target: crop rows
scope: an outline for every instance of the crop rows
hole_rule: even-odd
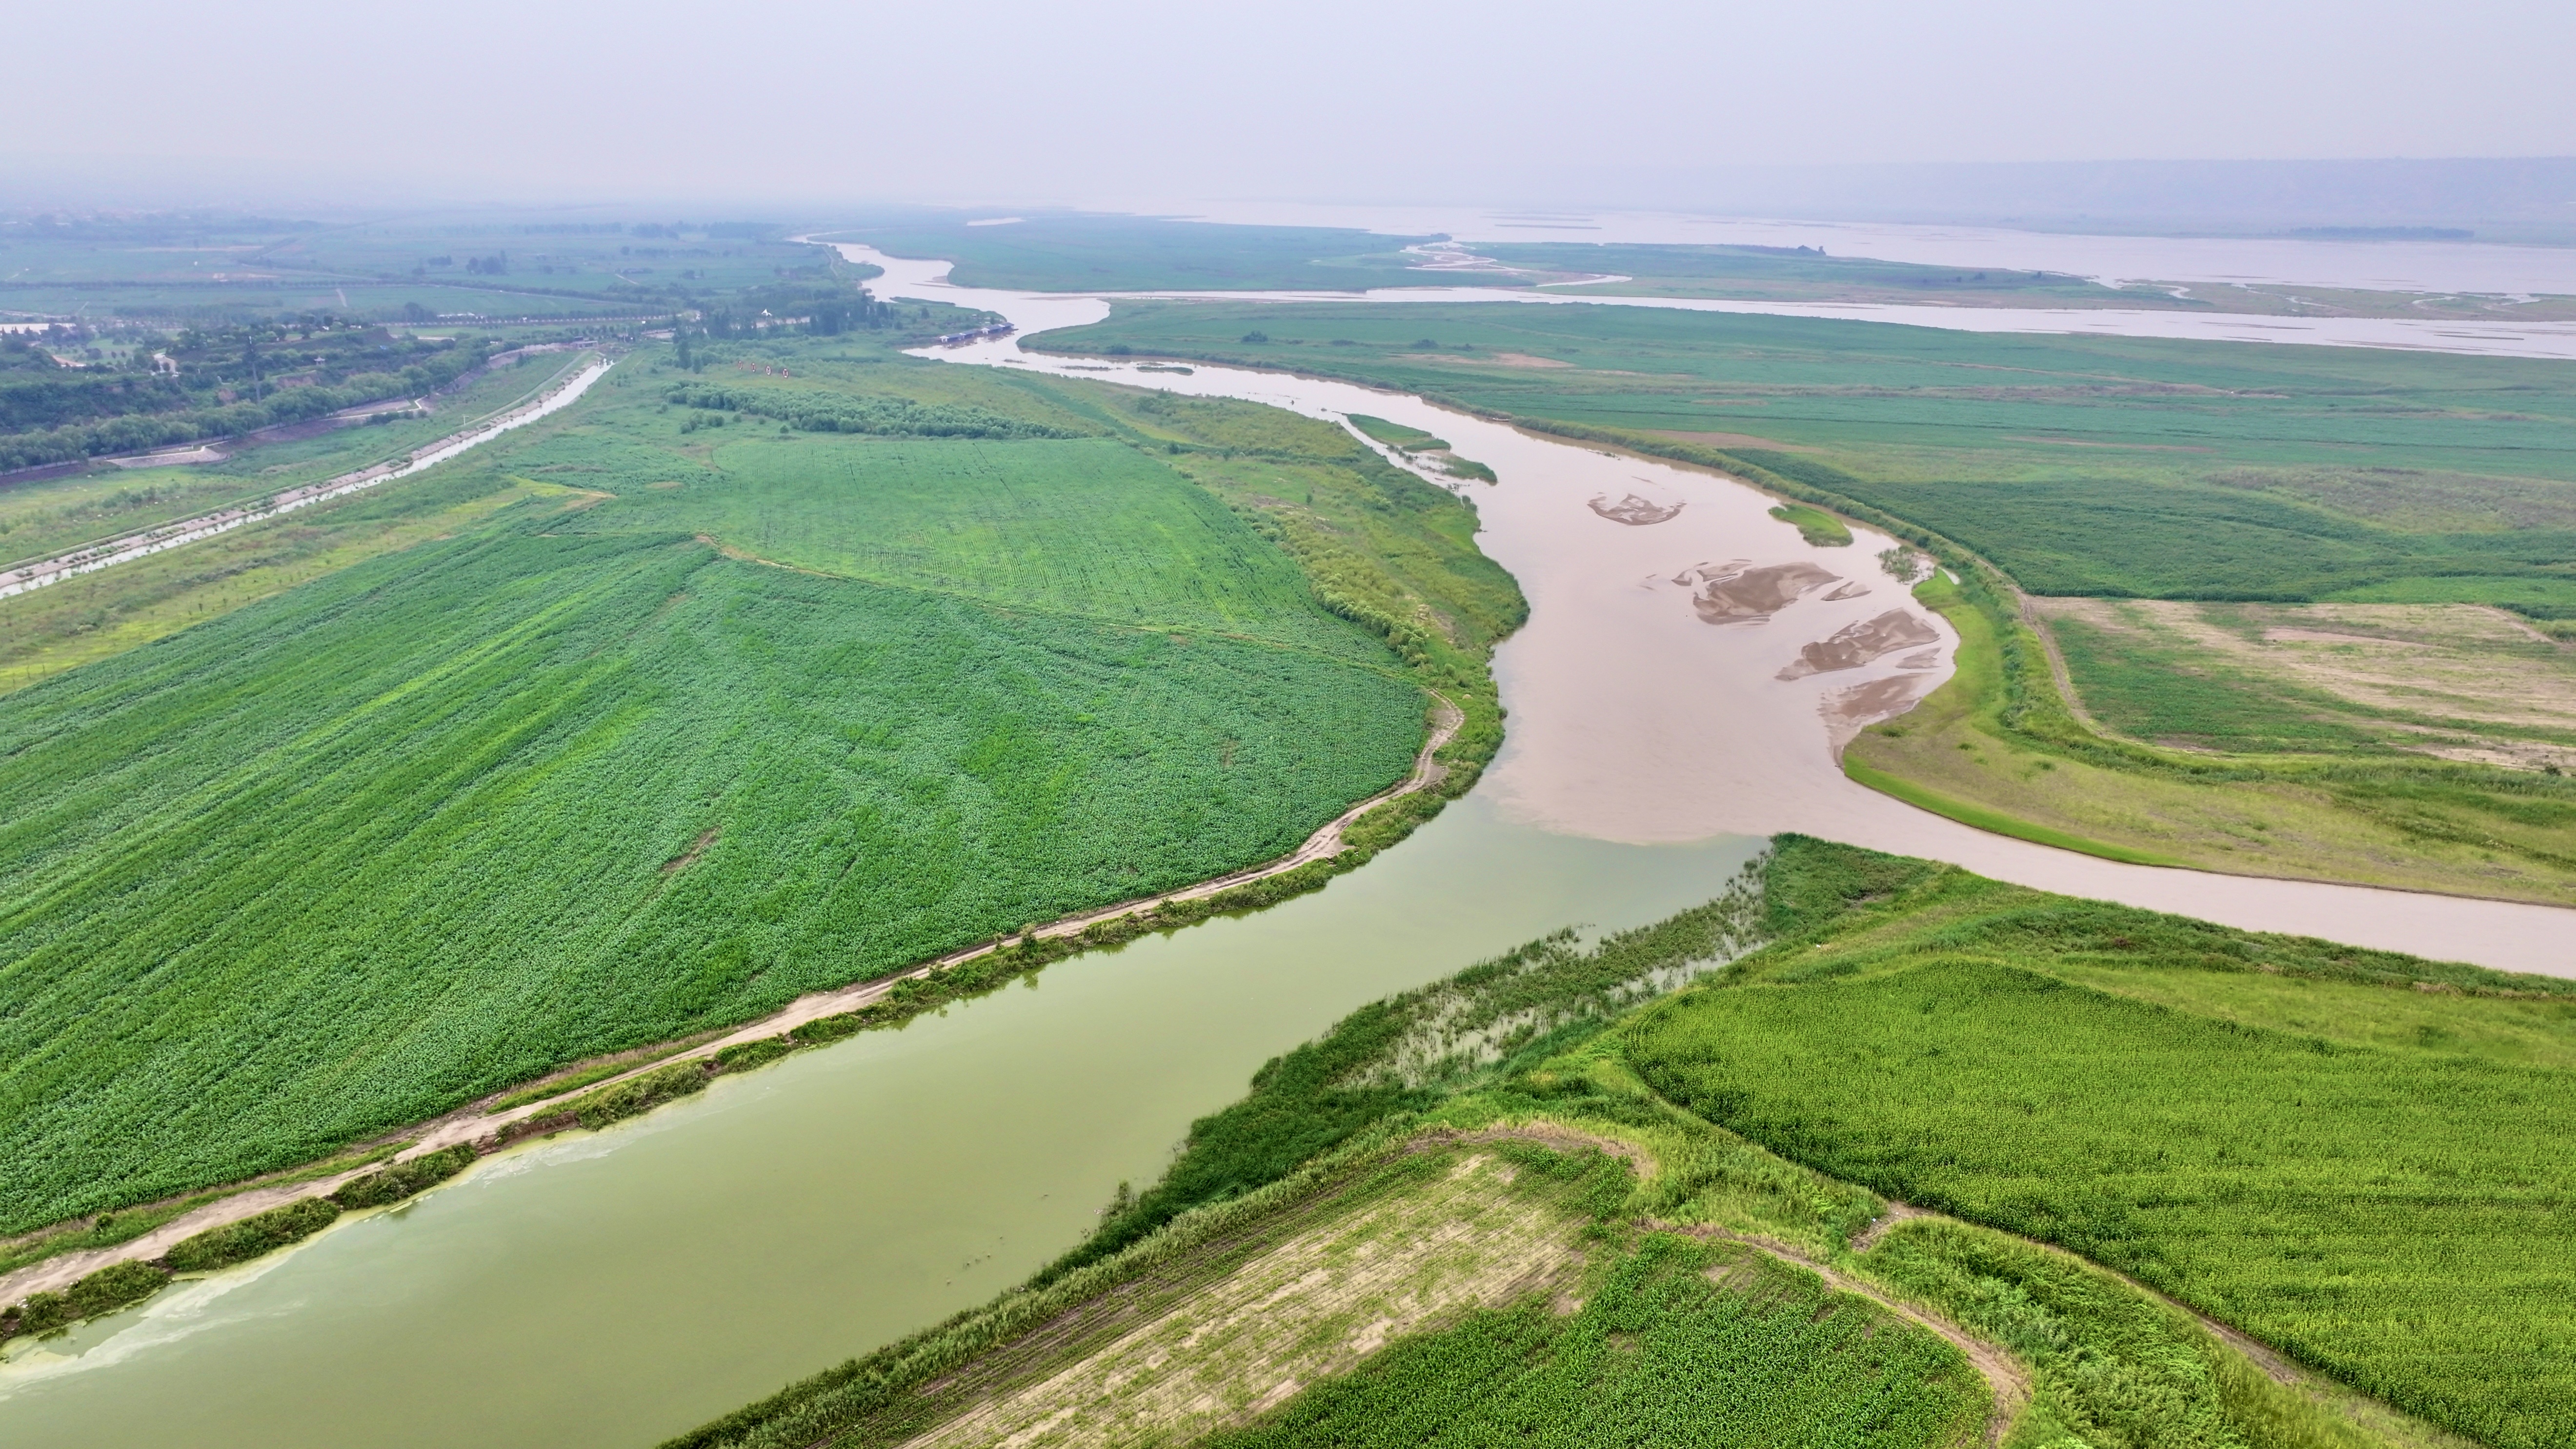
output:
[[[1831,1295],[1815,1277],[1755,1253],[1652,1235],[1593,1286],[1578,1312],[1564,1317],[1542,1299],[1474,1317],[1455,1329],[1400,1342],[1347,1376],[1318,1383],[1256,1425],[1205,1440],[1211,1449],[1318,1446],[1647,1445],[1692,1449],[1793,1444],[1829,1449],[1901,1449],[1957,1443],[1984,1417],[1986,1389],[1957,1351],[1927,1331],[1891,1322],[1864,1303]]]
[[[663,473],[683,486],[656,488],[615,475],[593,485],[617,488],[618,504],[574,516],[561,526],[584,530],[704,533],[770,561],[849,577],[935,589],[1004,604],[1145,625],[1213,629],[1383,662],[1383,653],[1315,608],[1313,590],[1294,562],[1242,524],[1217,499],[1136,450],[1109,440],[979,442],[770,437],[726,443],[716,451],[714,476]],[[578,458],[572,446],[560,443],[548,456]],[[570,473],[544,473],[571,483],[590,481]]]
[[[1420,694],[1381,671],[1311,653],[1005,612],[968,598],[762,568],[665,532],[558,538],[523,530],[470,536],[362,567],[0,701],[0,1061],[0,1232],[289,1164],[583,1056],[753,1016],[806,991],[866,977],[1037,919],[1202,878],[1282,853],[1341,808],[1401,776],[1420,737]]]
[[[1627,1033],[1631,1060],[1657,1090],[1777,1152],[1896,1197],[2065,1246],[2143,1279],[2347,1381],[2494,1444],[2535,1448],[2576,1438],[2576,1271],[2576,1177],[2562,1149],[2576,1122],[2566,1071],[2440,1052],[2382,1050],[2205,1017],[2073,985],[2032,968],[2074,945],[2092,957],[2132,945],[2126,934],[2049,942],[2023,921],[1947,932],[1925,965],[1857,980],[1696,993],[1648,1014]]]

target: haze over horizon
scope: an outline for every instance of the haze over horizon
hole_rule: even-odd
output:
[[[951,12],[779,1],[715,21],[670,7],[559,3],[533,11],[472,0],[402,20],[297,0],[250,15],[141,0],[23,15],[21,53],[78,59],[24,71],[0,95],[14,142],[0,144],[1,205],[576,203],[661,197],[743,204],[904,201],[1156,209],[1241,199],[1770,210],[1894,207],[1912,214],[2188,212],[2210,192],[2276,197],[2288,172],[2164,165],[2061,166],[2121,157],[2183,163],[2576,157],[2576,117],[2553,70],[2576,46],[2576,10],[2515,0],[2467,0],[2428,31],[2416,6],[2182,2],[2142,27],[2019,0],[1937,12],[1875,0],[1826,12],[1617,3],[1569,27],[1557,11],[1511,2],[1468,13],[1323,2],[1284,21],[1145,0],[1076,9],[1002,0],[962,22]],[[2561,220],[2576,163],[2294,169],[2368,195],[2398,184],[2406,220],[2480,210]],[[226,77],[219,104],[143,104],[157,84],[103,105],[98,70],[125,75]],[[1955,163],[2023,163],[1924,182],[1914,168]],[[2320,218],[2384,222],[2328,195],[2310,197]]]

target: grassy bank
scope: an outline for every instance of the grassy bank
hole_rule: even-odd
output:
[[[673,1445],[855,1444],[988,1437],[1051,1408],[1064,1385],[1127,1383],[1077,1412],[1140,1412],[1170,1385],[1296,1379],[1284,1398],[1216,1394],[1174,1442],[1486,1442],[1491,1435],[1767,1443],[1801,1412],[1882,1409],[1973,1364],[1984,1383],[1929,1422],[1892,1415],[1854,1442],[1963,1442],[1995,1413],[2005,1445],[2433,1446],[2556,1443],[2576,1397],[2554,1368],[2557,1242],[2554,1100],[2576,1061],[2576,987],[2257,933],[2008,887],[1949,868],[1787,836],[1718,902],[1588,949],[1555,937],[1363,1011],[1261,1070],[1244,1100],[1198,1123],[1165,1179],[1112,1209],[1095,1238],[992,1306],[782,1392]],[[1400,1323],[1317,1371],[1242,1374],[1239,1342],[1197,1353],[1206,1307],[1260,1287],[1287,1340],[1344,1301],[1281,1288],[1270,1221],[1385,1163],[1505,1150],[1517,1136],[1574,1165],[1599,1147],[1635,1168],[1595,1182],[1583,1285]],[[1482,1189],[1407,1209],[1411,1237],[1473,1236]],[[2292,1362],[2224,1337],[2158,1290],[2289,1352]],[[1152,1375],[1118,1378],[1137,1344],[1167,1345]],[[1851,1358],[1852,1330],[1887,1356]]]

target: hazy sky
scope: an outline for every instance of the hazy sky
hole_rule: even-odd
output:
[[[1323,0],[1291,6],[1120,0],[674,3],[670,0],[452,0],[392,6],[281,0],[241,7],[169,0],[87,0],[14,9],[10,78],[0,86],[0,206],[73,175],[150,172],[230,186],[244,164],[291,167],[320,196],[362,176],[373,189],[457,197],[771,197],[1154,204],[1201,196],[1522,201],[1579,197],[1587,173],[1767,162],[2576,155],[2576,104],[2564,68],[2576,49],[2576,5],[2563,0],[2168,0],[2152,6],[2033,0],[1533,4]]]

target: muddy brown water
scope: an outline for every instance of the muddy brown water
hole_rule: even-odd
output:
[[[1427,981],[1562,924],[1635,925],[1710,897],[1767,833],[1791,829],[1941,859],[2042,888],[2519,969],[2566,971],[2576,913],[2537,907],[2124,866],[1983,834],[1848,783],[1833,763],[1840,738],[1918,698],[1948,673],[1955,637],[1877,569],[1888,540],[1861,529],[1851,548],[1815,548],[1767,512],[1773,500],[1728,480],[1554,441],[1356,386],[1201,365],[1187,375],[1115,366],[1113,380],[1195,394],[1243,397],[1329,418],[1362,411],[1437,433],[1502,481],[1458,485],[1480,510],[1483,547],[1521,579],[1533,615],[1497,659],[1513,733],[1480,791],[1368,868],[1287,906],[1053,966],[1035,984],[795,1058],[610,1131],[515,1148],[399,1210],[349,1218],[300,1248],[191,1285],[0,1364],[0,1440],[15,1448],[157,1442],[209,1447],[386,1444],[647,1444],[990,1296],[1076,1241],[1119,1182],[1151,1180],[1193,1118],[1234,1098],[1260,1063],[1371,998]],[[1097,319],[1105,301],[944,288],[944,266],[861,254],[887,267],[879,295],[938,297],[1005,313],[1027,332]],[[1065,369],[1002,339],[937,353],[958,363]],[[1781,582],[1731,594],[1711,593],[1751,574]]]

